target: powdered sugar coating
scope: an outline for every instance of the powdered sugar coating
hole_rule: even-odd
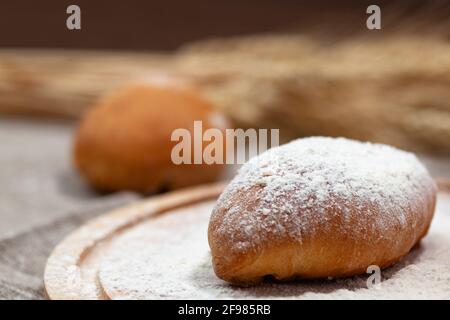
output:
[[[246,163],[227,187],[220,197],[211,217],[211,224],[216,225],[212,235],[230,240],[231,250],[238,253],[277,238],[289,238],[301,243],[305,235],[313,236],[318,228],[327,228],[327,221],[333,218],[330,212],[334,215],[340,215],[340,232],[361,237],[373,235],[375,230],[381,235],[386,231],[405,228],[417,221],[410,212],[428,212],[426,199],[435,189],[434,183],[427,171],[414,154],[381,144],[366,143],[340,138],[313,137],[296,140],[265,152]],[[352,220],[352,228],[347,228]]]

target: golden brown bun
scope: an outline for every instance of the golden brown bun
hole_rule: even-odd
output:
[[[152,192],[164,189],[173,189],[213,181],[221,175],[222,169],[221,165],[189,164],[174,165],[171,159],[171,149],[178,141],[171,142],[171,133],[178,128],[185,128],[189,130],[193,139],[193,131],[194,121],[199,120],[203,121],[203,130],[214,127],[223,131],[228,124],[223,115],[214,110],[213,106],[200,95],[195,89],[168,81],[164,83],[150,82],[137,83],[127,86],[101,100],[84,118],[79,126],[75,141],[74,154],[75,163],[80,172],[95,188],[106,191],[127,190],[142,192]]]
[[[266,152],[246,163],[221,195],[211,217],[208,234],[214,269],[218,277],[230,282],[240,284],[256,283],[269,275],[277,279],[339,277],[354,275],[366,272],[367,266],[374,265],[384,268],[399,260],[426,234],[433,216],[436,198],[436,186],[426,170],[414,155],[387,146],[365,143],[344,139],[320,138],[308,138],[297,140]]]

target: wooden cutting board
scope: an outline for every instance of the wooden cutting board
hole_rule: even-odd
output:
[[[154,197],[124,208],[120,208],[93,220],[72,233],[55,248],[48,260],[44,275],[44,281],[46,294],[51,299],[103,299],[107,298],[102,291],[97,280],[97,270],[102,257],[114,237],[134,226],[154,218],[160,215],[185,206],[217,198],[223,188],[223,184],[215,184],[191,188],[184,191],[178,191]]]
[[[419,247],[415,249],[401,262],[383,271],[383,281],[379,288],[372,290],[365,287],[367,275],[340,280],[302,281],[291,283],[270,283],[247,289],[232,287],[214,276],[207,248],[206,230],[209,215],[217,197],[223,189],[224,184],[213,184],[170,193],[154,197],[124,208],[120,208],[93,220],[72,233],[56,247],[48,260],[44,277],[46,294],[51,299],[177,299],[279,298],[287,299],[344,298],[368,299],[375,298],[450,298],[448,271],[450,259],[450,233],[445,230],[446,226],[450,227],[450,193],[441,188],[435,219],[430,232]]]

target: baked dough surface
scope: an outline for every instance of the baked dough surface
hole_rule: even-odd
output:
[[[74,161],[77,168],[93,187],[106,191],[129,190],[148,193],[169,189],[175,189],[215,181],[223,175],[223,166],[219,165],[190,164],[176,165],[172,162],[171,155],[172,148],[179,142],[171,141],[172,132],[177,129],[187,129],[194,137],[194,121],[202,121],[203,129],[216,128],[224,132],[229,125],[226,117],[214,109],[213,105],[194,88],[181,85],[173,80],[161,83],[153,81],[134,83],[117,90],[99,101],[86,115],[78,128],[74,146]]]
[[[266,152],[245,164],[220,197],[210,219],[208,234],[215,273],[221,278],[232,283],[247,284],[260,281],[267,275],[277,279],[339,277],[349,276],[364,273],[369,265],[375,265],[384,268],[393,264],[409,252],[427,232],[433,216],[436,199],[436,186],[426,169],[413,154],[384,145],[357,142],[352,140],[315,137],[297,140]]]

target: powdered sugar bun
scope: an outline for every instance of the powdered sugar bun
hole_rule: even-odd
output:
[[[363,273],[371,264],[383,268],[393,264],[406,254],[427,232],[433,216],[436,199],[436,186],[426,169],[413,154],[384,145],[358,142],[342,138],[313,137],[299,140],[269,150],[245,164],[221,195],[211,215],[208,234],[214,269],[218,277],[233,283],[254,283],[269,275],[281,280],[296,278],[342,277]]]

